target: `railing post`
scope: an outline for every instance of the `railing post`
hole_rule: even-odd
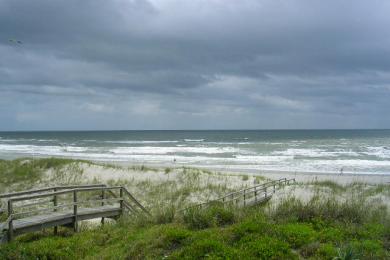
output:
[[[254,190],[255,196],[255,203],[257,203],[257,187],[255,187],[255,192]]]
[[[267,187],[265,187],[265,198],[267,198]]]
[[[9,242],[13,240],[14,236],[13,223],[13,206],[11,198],[9,201],[8,199],[8,215],[9,219],[8,226],[8,240]]]
[[[120,208],[123,215],[123,204],[124,206],[123,197],[123,187],[121,187],[120,190]]]
[[[274,183],[273,188],[273,193],[277,192],[276,191],[276,185]]]
[[[77,232],[78,230],[77,216],[78,212],[77,214],[78,209],[77,200],[77,192],[75,189],[73,192],[73,207],[74,221],[73,226],[74,224],[74,232]]]
[[[54,195],[53,199],[54,211],[55,213],[57,210],[57,208],[56,208],[58,204],[57,199],[57,195]],[[58,233],[58,226],[55,226],[54,229],[54,234],[57,235]],[[58,189],[54,188],[53,191],[56,192],[57,190]]]
[[[246,205],[246,190],[244,190],[244,197],[243,195],[244,199],[244,208]]]
[[[104,206],[105,202],[104,204],[105,196],[105,190],[103,187],[102,190],[101,198],[102,198],[101,206]],[[101,224],[104,225],[105,218],[103,216],[101,219]]]

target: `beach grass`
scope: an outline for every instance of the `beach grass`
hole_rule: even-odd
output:
[[[188,167],[158,169],[151,171],[147,168],[136,167],[124,167],[126,171],[140,171],[154,176],[159,173],[165,178],[161,180],[155,180],[151,177],[142,179],[113,179],[106,182],[111,185],[123,185],[129,188],[136,196],[151,212],[151,218],[143,215],[123,216],[118,222],[108,222],[104,226],[82,225],[82,232],[74,233],[65,228],[60,228],[59,235],[54,236],[51,229],[17,237],[15,241],[0,246],[0,259],[201,259],[205,258],[216,259],[390,259],[390,215],[385,203],[377,197],[389,198],[389,186],[385,184],[376,185],[356,184],[342,185],[332,181],[313,181],[306,183],[299,183],[295,188],[312,190],[313,194],[305,199],[295,195],[293,186],[280,191],[280,200],[277,195],[270,201],[264,204],[245,208],[229,207],[216,203],[208,207],[183,209],[197,202],[194,197],[206,201],[234,190],[227,180],[232,177]],[[0,161],[0,177],[6,177],[10,189],[33,186],[37,183],[75,182],[83,179],[85,161],[50,158],[33,161],[27,158],[10,161]],[[235,180],[247,185],[248,181],[238,174]],[[267,181],[259,175],[259,179],[250,177],[257,182]],[[119,166],[115,170],[124,170]],[[89,166],[96,164],[88,162]]]
[[[90,163],[83,160],[79,160],[59,158],[42,158],[38,159],[28,158],[19,158],[21,159],[9,160],[0,160],[0,179],[1,177],[0,187],[2,191],[7,191],[11,186],[13,191],[24,189],[32,188],[38,182],[43,179],[43,175],[45,171],[50,169],[60,171],[58,170],[64,169],[64,166],[73,164],[74,165],[80,163]]]
[[[271,209],[266,206],[255,207],[239,210],[232,208],[225,208],[218,205],[204,209],[199,212],[187,212],[180,218],[168,221],[170,223],[160,223],[158,219],[142,224],[131,218],[124,218],[116,224],[110,224],[97,228],[90,228],[74,235],[62,229],[59,236],[53,236],[48,232],[27,235],[0,247],[0,259],[96,259],[110,259],[114,258],[133,259],[198,259],[202,258],[221,259],[383,259],[389,258],[388,246],[390,242],[389,216],[382,210],[380,221],[373,216],[378,213],[378,208],[366,205],[353,210],[361,217],[355,218],[348,213],[330,217],[335,212],[342,212],[347,208],[352,208],[357,202],[349,202],[345,204],[335,203],[326,215],[318,206],[325,202],[311,201],[305,205],[297,204],[293,197],[288,202],[294,201],[292,208],[284,203]],[[309,206],[313,207],[313,211],[307,212]],[[285,217],[292,214],[294,217]]]

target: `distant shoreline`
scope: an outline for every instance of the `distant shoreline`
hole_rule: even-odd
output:
[[[221,173],[232,174],[240,174],[266,177],[271,179],[288,178],[295,178],[299,182],[305,182],[318,181],[331,180],[341,184],[349,184],[357,182],[359,183],[376,184],[386,184],[390,183],[390,174],[372,174],[366,173],[360,174],[348,173],[338,174],[334,173],[314,172],[302,172],[298,171],[294,172],[290,171],[266,170],[235,169],[224,168],[220,167],[214,167],[207,165],[193,165],[169,164],[150,164],[146,163],[142,164],[148,167],[167,168],[183,168],[181,167],[197,168],[212,171],[216,171]],[[131,166],[138,165],[140,164],[135,164],[123,162],[112,162],[111,164],[122,166]]]
[[[390,176],[390,172],[388,173],[359,173],[343,172],[343,174],[338,173],[334,172],[314,172],[297,170],[297,171],[278,170],[260,169],[246,169],[237,167],[237,168],[227,166],[225,167],[216,166],[203,164],[192,164],[170,163],[163,164],[161,163],[152,163],[148,162],[142,163],[137,163],[121,161],[106,161],[90,160],[93,161],[103,163],[107,163],[124,166],[141,165],[152,167],[166,167],[179,168],[183,167],[198,168],[207,169],[207,170],[224,172],[239,173],[247,173],[259,175],[266,174],[285,174],[292,175],[296,174],[314,176],[312,175],[337,176]]]
[[[9,133],[0,132],[0,158],[10,159],[24,157],[51,157],[83,159],[111,163],[160,165],[172,167],[174,163],[180,166],[204,167],[218,170],[257,174],[268,173],[281,173],[286,174],[295,173],[313,175],[356,175],[385,175],[390,174],[390,130],[381,129],[369,130],[350,129],[334,130],[319,129],[313,130],[280,130],[165,130],[74,131],[17,132]]]

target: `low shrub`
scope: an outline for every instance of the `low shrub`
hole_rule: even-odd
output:
[[[204,214],[204,211],[200,209],[196,208],[189,208],[184,211],[182,216],[184,221],[190,228],[197,229],[202,229],[207,228],[212,226],[212,222],[211,218],[210,220],[208,215]]]
[[[360,258],[360,254],[352,247],[349,245],[345,245],[347,246],[343,246],[337,249],[337,256],[333,259],[336,260],[357,260]]]
[[[322,181],[315,181],[310,184],[318,186],[326,187],[330,188],[333,192],[341,192],[346,190],[346,187],[335,182],[330,180],[326,180]]]
[[[359,252],[358,256],[360,256],[366,259],[384,259],[386,255],[386,253],[384,249],[383,248],[383,243],[379,240],[364,240],[360,241],[355,241],[351,243],[351,247],[354,252]]]
[[[334,198],[321,199],[317,197],[312,198],[309,202],[303,202],[293,197],[283,201],[276,207],[270,210],[270,216],[274,219],[280,222],[286,221],[311,222],[316,219],[324,220],[328,222],[332,222],[337,221],[345,223],[358,223],[356,224],[364,223],[380,213],[382,213],[382,218],[386,217],[385,208],[377,207],[368,203],[362,198],[353,198],[349,200],[341,202]]]
[[[290,223],[292,224],[287,224],[278,226],[277,229],[277,236],[281,239],[285,241],[293,247],[298,248],[306,244],[308,244],[312,242],[316,239],[316,233],[310,225],[297,223],[296,224]]]
[[[212,207],[207,210],[206,209],[206,214],[210,216],[214,220],[214,224],[218,226],[222,226],[227,225],[234,223],[235,219],[235,215],[233,210],[234,209],[225,207],[222,205],[218,205]]]
[[[336,248],[330,243],[324,243],[326,244],[321,244],[318,249],[316,253],[317,258],[324,259],[330,259],[328,260],[334,259],[337,255],[338,252]]]
[[[176,211],[176,207],[175,209],[174,205],[167,205],[169,206],[162,207],[157,209],[158,210],[153,213],[154,222],[158,224],[172,223],[175,217]]]
[[[340,228],[330,227],[325,227],[319,231],[319,238],[321,242],[340,242],[344,240],[345,240],[346,235],[345,234]]]
[[[255,236],[250,236],[244,241],[242,241],[241,251],[247,259],[253,258],[262,259],[298,259],[298,257],[293,254],[288,244],[275,238],[265,236],[261,237]]]
[[[269,235],[274,233],[274,227],[270,224],[264,220],[260,219],[249,219],[251,220],[246,220],[240,223],[235,224],[231,229],[232,231],[232,241],[235,242],[239,241],[243,238],[251,234],[254,234]]]
[[[176,248],[180,245],[181,245],[183,241],[191,235],[191,232],[185,229],[177,227],[172,227],[162,232],[163,240],[162,238],[163,243],[165,246],[165,248],[172,249]]]
[[[321,245],[319,242],[313,242],[308,244],[307,244],[303,246],[300,250],[300,255],[306,258],[307,258],[315,256],[319,249]]]
[[[205,238],[206,239],[200,239],[195,241],[189,245],[184,247],[180,250],[170,255],[170,259],[201,259],[205,258],[212,259],[239,259],[239,253],[234,249],[227,246],[221,242],[213,239],[209,239]]]
[[[236,217],[234,213],[233,209],[225,207],[219,204],[205,208],[199,208],[195,207],[187,209],[183,213],[183,219],[185,223],[194,229],[202,229],[210,227],[218,226],[222,226],[234,223]]]

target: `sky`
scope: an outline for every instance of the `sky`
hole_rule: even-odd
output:
[[[106,130],[147,129],[257,129],[390,128],[390,1],[382,0],[144,0],[0,0],[0,130]]]

